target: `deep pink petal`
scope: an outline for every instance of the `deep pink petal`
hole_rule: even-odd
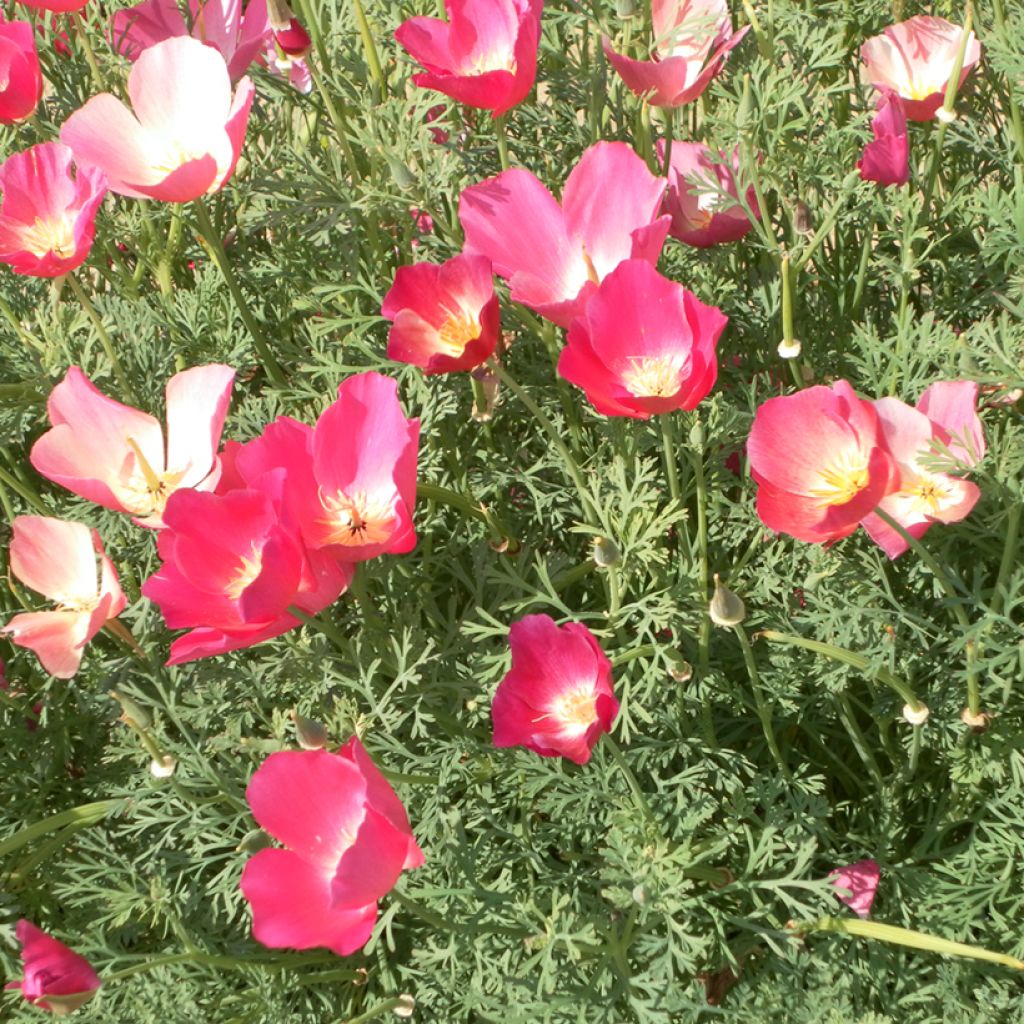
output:
[[[830,874],[838,899],[852,909],[860,918],[868,918],[874,900],[880,879],[880,868],[877,862],[871,859],[865,859],[845,867],[834,869]],[[848,895],[841,890],[849,890]]]

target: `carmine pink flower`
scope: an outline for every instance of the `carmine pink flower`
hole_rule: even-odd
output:
[[[758,484],[757,511],[763,523],[773,530],[807,542],[829,543],[853,533],[860,521],[900,484],[896,464],[886,445],[879,417],[872,403],[858,398],[846,381],[840,380],[830,387],[814,386],[791,395],[770,399],[757,408],[747,447],[752,476]]]
[[[985,453],[985,444],[981,423],[975,411],[978,389],[973,381],[933,383],[922,395],[915,410],[896,398],[881,398],[874,403],[886,444],[897,463],[900,477],[899,488],[883,498],[878,507],[906,529],[911,536],[919,539],[935,522],[948,523],[961,521],[970,513],[981,494],[975,484],[935,468],[934,463],[938,456],[936,443],[944,446],[965,466],[974,466]],[[861,524],[892,560],[907,550],[908,544],[902,536],[873,512],[863,519]]]
[[[675,142],[672,148],[668,190],[665,197],[664,210],[672,217],[669,234],[686,244],[701,248],[738,240],[747,234],[753,226],[746,212],[739,203],[736,175],[739,171],[739,150],[737,146],[730,159],[720,153],[718,162],[709,147],[701,143]],[[751,185],[746,192],[746,201],[755,217],[760,217],[754,189]],[[658,140],[657,147],[659,162],[664,161],[665,140]]]
[[[691,292],[661,276],[650,264],[642,260],[626,260],[607,276],[588,302],[584,315],[573,321],[558,363],[558,374],[585,391],[589,400],[602,415],[647,419],[652,414],[695,408],[711,389],[718,373],[715,347],[728,319],[715,307],[703,305]]]
[[[841,868],[836,868],[830,874],[838,899],[849,907],[861,918],[868,918],[880,879],[880,868],[877,862],[872,859],[865,859]]]
[[[857,164],[862,179],[875,182],[886,187],[905,184],[909,179],[909,139],[903,102],[892,90],[881,88],[877,112],[870,124],[874,139],[866,145],[861,159]]]
[[[30,462],[40,474],[76,494],[105,507],[132,514],[139,525],[158,528],[162,525],[161,514],[168,498],[177,488],[214,489],[220,467],[216,452],[230,398],[234,370],[218,363],[186,370],[171,377],[166,386],[167,439],[156,418],[104,396],[77,367],[71,367],[49,397],[47,407],[52,428],[37,440],[30,453]]]
[[[393,322],[388,341],[387,354],[390,359],[419,366],[429,375],[472,369],[487,360],[493,354],[500,332],[500,310],[494,289],[490,262],[484,257],[462,253],[440,265],[422,263],[400,267],[382,305],[382,315]]]
[[[351,582],[352,569],[323,554],[306,552],[296,525],[291,519],[283,496],[288,484],[286,470],[273,469],[259,477],[258,485],[216,494],[187,490],[175,491],[164,509],[164,527],[158,538],[158,552],[164,564],[143,585],[142,594],[159,606],[168,628],[191,630],[171,644],[169,666],[254,645],[293,629],[302,622],[287,610],[293,606],[311,616],[336,600]]]
[[[722,67],[729,52],[742,40],[750,26],[733,33],[726,0],[652,0],[652,16],[654,36],[651,61],[640,61],[621,55],[614,50],[609,39],[603,39],[604,53],[632,93],[645,98],[654,107],[677,107],[691,102],[699,97]]]
[[[60,679],[72,678],[79,668],[84,647],[104,626],[124,609],[126,603],[113,565],[106,555],[98,534],[83,524],[38,516],[19,516],[14,519],[10,555],[11,571],[22,583],[53,601],[57,610],[25,613],[14,616],[0,632],[9,636],[14,644],[33,650],[46,671]]]
[[[534,614],[513,623],[510,629],[511,668],[499,685],[492,702],[493,740],[495,747],[523,746],[545,757],[563,756],[579,764],[586,764],[599,737],[610,730],[620,706],[613,693],[611,665],[592,633],[583,624],[571,622],[560,628],[548,615]]]
[[[146,47],[130,71],[127,85],[134,113],[111,93],[98,94],[67,119],[61,130],[61,140],[71,148],[78,163],[93,164],[105,173],[111,190],[127,196],[183,203],[220,189],[234,171],[244,139],[255,87],[249,78],[242,78],[233,96],[226,62],[218,51],[190,37],[170,38]]]
[[[0,262],[7,263],[15,273],[40,277],[56,277],[73,270],[87,258],[94,238],[96,212],[107,191],[105,177],[93,168],[79,168],[72,174],[72,150],[57,141],[35,145],[24,152],[12,154],[0,167]]]
[[[404,806],[355,736],[336,754],[323,750],[282,751],[270,755],[252,777],[245,793],[257,823],[288,848],[263,849],[248,860],[242,873],[241,892],[252,908],[254,938],[266,947],[302,949],[325,947],[344,957],[367,943],[377,918],[378,901],[395,885],[402,871],[423,865],[424,857],[413,836]]]
[[[430,17],[413,17],[404,22],[395,32],[395,38],[426,71],[413,76],[414,85],[439,91],[468,106],[491,110],[495,118],[513,108],[527,96],[534,84],[543,0],[444,0],[449,22]]]
[[[32,26],[28,22],[18,21],[6,22],[0,13],[0,124],[15,124],[24,120],[34,113],[42,96],[43,82]]]
[[[919,15],[885,29],[883,33],[866,40],[861,49],[865,79],[877,87],[890,89],[902,99],[906,117],[913,121],[930,121],[943,104],[947,85],[963,39],[963,28],[941,18]],[[963,83],[981,56],[980,44],[972,31],[968,37],[959,85]]]
[[[58,1015],[67,1015],[84,1005],[101,986],[101,980],[86,958],[75,952],[25,919],[20,919],[16,925],[15,936],[22,945],[21,955],[24,966],[24,976],[21,980],[7,984],[6,989],[20,989],[24,998],[31,1004],[53,1012]]]
[[[624,259],[641,259],[657,264],[671,219],[658,214],[667,181],[653,176],[642,159],[623,142],[600,142],[588,148],[565,182],[561,206],[539,180],[526,170],[512,169],[462,191],[458,213],[465,235],[465,252],[487,256],[498,275],[510,281],[512,298],[564,328],[585,311],[586,301],[600,283]]]
[[[67,13],[81,11],[87,4],[89,0],[19,0],[26,6],[39,10],[43,10],[56,13]]]

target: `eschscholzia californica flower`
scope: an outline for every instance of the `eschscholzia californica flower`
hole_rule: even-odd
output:
[[[146,48],[131,69],[127,86],[134,113],[109,92],[94,96],[62,125],[60,137],[73,151],[78,162],[95,165],[106,174],[110,190],[131,197],[184,203],[220,189],[233,173],[243,142],[255,88],[249,78],[242,78],[233,94],[225,60],[217,50],[189,37],[167,39]]]
[[[545,757],[563,756],[579,764],[586,764],[599,737],[609,731],[620,707],[612,691],[611,664],[591,632],[581,623],[571,622],[560,628],[547,614],[529,615],[511,625],[509,640],[513,664],[497,688],[492,704],[493,740],[496,747],[523,746]]]
[[[58,141],[38,145],[9,157],[0,168],[0,261],[9,265],[15,273],[40,277],[60,276],[76,268],[87,258],[94,238],[96,212],[107,191],[104,175],[93,168],[81,167],[73,175],[71,150]]]
[[[247,861],[240,882],[242,894],[252,908],[254,938],[266,947],[304,949],[324,947],[344,957],[367,943],[377,918],[378,901],[392,889],[403,870],[419,867],[425,859],[413,836],[404,806],[355,736],[337,754],[322,750],[283,751],[271,754],[254,774],[245,793],[257,824],[287,848],[262,849]]]
[[[43,80],[32,26],[27,22],[20,21],[6,22],[0,13],[0,124],[13,124],[23,121],[34,113],[42,96]]]
[[[727,2],[723,0],[652,0],[653,50],[649,61],[635,60],[617,53],[606,37],[603,42],[605,54],[630,90],[653,106],[676,107],[692,102],[699,97],[722,67],[728,54],[744,37],[750,26],[733,33]]]
[[[583,389],[599,414],[645,419],[653,414],[695,408],[711,389],[718,373],[715,346],[728,320],[716,307],[706,306],[683,287],[664,278],[644,260],[627,260],[610,273],[588,302],[585,314],[573,321],[557,366],[560,376]]]
[[[172,642],[168,664],[174,665],[255,645],[299,626],[302,621],[287,611],[292,606],[312,616],[339,598],[351,580],[351,568],[326,555],[305,550],[296,525],[290,521],[283,493],[287,485],[287,471],[278,468],[261,476],[257,485],[215,494],[180,489],[170,497],[164,510],[164,528],[158,537],[158,551],[164,564],[143,585],[142,594],[158,605],[169,629],[189,628],[190,632]]]
[[[874,402],[884,439],[898,466],[900,480],[898,489],[883,498],[878,507],[918,539],[934,524],[958,522],[968,516],[981,494],[976,484],[934,468],[938,457],[937,444],[941,444],[965,467],[974,466],[985,453],[985,444],[981,423],[975,411],[978,389],[974,382],[936,382],[925,391],[915,409],[895,398],[883,398]],[[909,545],[900,534],[873,512],[861,521],[869,535],[893,559],[905,552]]]
[[[21,955],[25,973],[22,980],[6,984],[6,990],[20,989],[24,998],[33,1005],[60,1015],[70,1014],[86,1003],[101,986],[101,980],[86,958],[75,952],[25,919],[20,919],[16,925],[15,936],[22,945]]]
[[[491,110],[496,118],[514,107],[527,96],[534,84],[543,0],[444,0],[449,22],[431,17],[413,17],[404,22],[395,32],[395,38],[426,71],[413,76],[413,84],[441,92],[468,106]]]
[[[0,632],[8,635],[14,644],[33,650],[46,671],[58,678],[67,679],[74,676],[80,665],[84,647],[103,627],[108,620],[116,617],[125,608],[125,600],[113,565],[107,556],[97,533],[83,524],[38,516],[18,516],[13,521],[13,537],[10,547],[10,568],[16,578],[57,605],[57,610],[24,613],[14,616]]]
[[[19,0],[23,5],[39,10],[43,10],[55,13],[71,13],[83,10],[89,0]]]
[[[701,143],[675,142],[672,148],[664,210],[671,216],[670,235],[686,244],[701,248],[721,243],[736,241],[745,236],[754,225],[738,200],[737,174],[739,170],[739,151],[737,146],[730,159],[720,153],[718,162],[709,147]],[[754,187],[747,188],[745,200],[753,215],[760,218]],[[657,147],[659,161],[664,162],[665,140],[658,140]]]
[[[491,264],[485,257],[460,254],[441,265],[423,263],[400,267],[382,305],[382,315],[393,323],[388,340],[387,354],[390,359],[419,366],[429,375],[471,369],[481,364],[492,355],[500,334],[500,315],[498,299],[494,291]]]
[[[863,180],[873,181],[886,187],[905,184],[909,179],[909,141],[906,116],[901,99],[889,89],[882,89],[877,111],[871,123],[873,140],[867,144],[857,165]]]
[[[510,282],[511,298],[564,328],[585,311],[586,301],[600,283],[623,260],[634,258],[657,263],[671,219],[658,214],[667,181],[652,175],[644,161],[624,143],[602,141],[588,148],[565,182],[561,206],[533,174],[514,168],[462,191],[458,213],[465,235],[465,251],[488,257],[496,273]]]
[[[834,869],[830,874],[838,899],[849,907],[861,918],[868,918],[880,880],[880,867],[874,859],[865,859],[841,868]]]
[[[883,33],[867,40],[860,49],[865,79],[877,87],[890,89],[901,98],[907,118],[917,122],[933,120],[944,101],[946,88],[963,40],[963,28],[941,18],[924,15],[919,15],[885,29]],[[967,41],[959,85],[963,83],[981,56],[981,46],[972,31]]]
[[[95,387],[78,367],[71,367],[49,397],[47,407],[52,428],[37,440],[30,453],[30,462],[40,474],[80,496],[108,508],[132,514],[139,525],[158,528],[162,525],[161,514],[168,497],[178,488],[213,489],[218,481],[219,463],[216,452],[230,399],[234,370],[218,363],[186,370],[171,377],[166,385],[167,437],[154,417],[107,397]]]
[[[828,543],[849,535],[886,495],[898,486],[899,477],[895,462],[887,447],[878,415],[872,403],[858,398],[846,380],[839,380],[830,387],[814,386],[792,395],[769,399],[757,409],[747,446],[752,477],[758,483],[757,512],[763,523],[773,530],[807,542]]]

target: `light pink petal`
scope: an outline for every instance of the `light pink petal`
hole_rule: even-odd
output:
[[[871,859],[866,859],[844,867],[833,870],[830,874],[838,898],[863,918],[867,918],[874,900],[880,879],[880,868],[877,862]],[[845,894],[842,890],[849,890],[849,895]]]
[[[94,600],[98,595],[98,574],[92,534],[85,524],[38,516],[18,516],[13,522],[13,537],[10,547],[11,570],[25,585],[58,603]]]
[[[90,615],[86,612],[62,611],[44,611],[16,615],[0,631],[10,637],[11,641],[17,645],[33,650],[46,671],[57,678],[64,679],[72,678],[78,670],[82,656],[82,651],[90,624]]]
[[[235,370],[225,365],[213,364],[191,368],[175,375],[167,382],[167,470],[185,473],[180,486],[194,486],[209,476],[214,466],[217,451],[230,399]]]
[[[970,381],[954,381],[933,383],[920,397],[916,407],[948,435],[947,446],[956,457],[969,465],[975,465],[985,455],[986,447],[982,424],[976,412],[978,389],[977,383]]]

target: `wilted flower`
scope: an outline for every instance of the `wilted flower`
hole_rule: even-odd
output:
[[[14,519],[10,555],[11,571],[21,582],[56,603],[57,610],[16,614],[0,632],[8,635],[14,644],[33,650],[46,670],[58,678],[72,678],[79,668],[84,647],[103,627],[106,622],[121,613],[126,603],[113,565],[106,555],[98,534],[83,524],[38,516],[19,516]]]
[[[241,891],[253,910],[253,937],[267,947],[303,949],[323,946],[344,957],[362,947],[369,939],[377,918],[377,903],[395,884],[402,871],[420,866],[425,859],[413,836],[404,806],[355,736],[336,755],[323,750],[285,751],[271,754],[253,776],[245,793],[257,823],[288,848],[263,849],[249,859],[242,874]]]
[[[29,23],[20,21],[5,22],[0,12],[0,124],[13,124],[23,121],[34,113],[42,96],[43,82],[33,30]]]
[[[101,980],[87,960],[24,918],[16,924],[15,934],[22,946],[21,955],[24,966],[24,976],[20,981],[7,984],[6,989],[20,989],[24,998],[30,1003],[59,1015],[67,1015],[85,1004],[101,986]]]
[[[750,26],[733,33],[726,0],[652,0],[653,42],[652,60],[638,61],[616,53],[607,37],[603,42],[605,55],[632,92],[645,98],[652,106],[675,107],[689,103],[698,98],[721,69],[728,54],[744,37]]]
[[[653,414],[695,408],[713,386],[717,373],[715,346],[728,320],[716,307],[706,306],[680,285],[663,277],[644,260],[626,260],[608,275],[590,299],[584,315],[573,321],[558,363],[558,374],[583,389],[599,413],[645,419]]]
[[[161,515],[167,499],[178,487],[211,490],[216,486],[220,465],[216,453],[230,397],[234,370],[219,363],[189,369],[171,377],[166,386],[167,440],[156,418],[104,396],[76,366],[69,369],[63,381],[54,388],[46,404],[52,428],[35,441],[29,461],[40,474],[80,496],[108,508],[132,514],[139,525],[158,528],[162,525]]]
[[[440,265],[422,263],[400,267],[382,305],[382,315],[394,323],[389,333],[387,353],[390,359],[419,366],[429,375],[471,369],[487,360],[493,353],[500,334],[500,310],[494,289],[490,262],[486,258],[462,253]]]
[[[105,178],[100,171],[82,166],[72,175],[72,151],[58,141],[36,145],[23,152],[12,154],[0,167],[0,262],[9,264],[15,273],[41,277],[61,276],[79,266],[88,256],[94,237],[96,212],[107,191]]]
[[[878,104],[878,111],[872,120],[871,127],[874,139],[867,144],[857,165],[863,180],[873,181],[886,187],[905,184],[909,179],[909,139],[903,101],[889,89],[882,88]]]
[[[184,203],[220,189],[233,173],[241,150],[255,86],[248,77],[241,80],[233,96],[227,65],[219,52],[193,38],[171,38],[145,48],[130,72],[127,85],[134,113],[111,93],[98,94],[68,118],[61,130],[61,140],[70,147],[79,163],[91,164],[105,172],[111,191],[133,197]]]
[[[492,704],[493,740],[495,747],[523,746],[545,757],[563,756],[579,764],[586,764],[599,737],[609,731],[620,707],[612,691],[611,664],[591,632],[582,623],[570,622],[560,628],[547,614],[529,615],[511,625],[509,640],[513,664],[497,688]]]
[[[418,86],[437,90],[468,106],[491,110],[496,118],[524,100],[534,84],[543,0],[444,0],[449,22],[430,17],[413,17],[404,22],[395,32],[395,38],[427,71],[413,76],[413,82]]]
[[[868,918],[880,879],[880,868],[877,862],[872,859],[865,859],[841,868],[834,869],[830,874],[838,899],[851,908],[860,918]],[[849,890],[849,895],[844,894],[844,890]]]

